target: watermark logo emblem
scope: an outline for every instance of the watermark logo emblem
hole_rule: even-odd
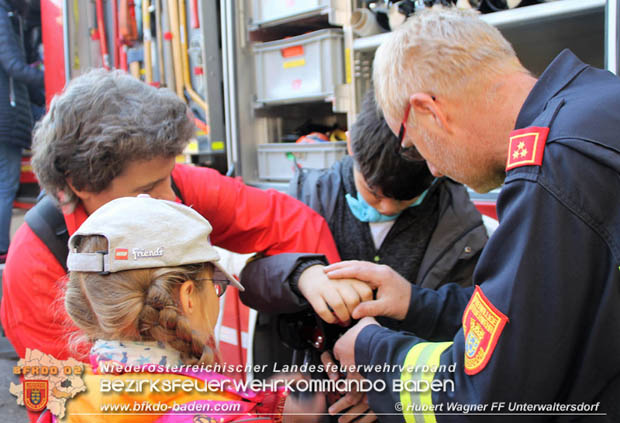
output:
[[[25,407],[29,410],[35,412],[42,411],[46,406],[48,402],[48,380],[25,380],[23,384],[23,399]]]

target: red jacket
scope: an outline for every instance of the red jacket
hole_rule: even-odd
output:
[[[268,255],[289,252],[324,253],[330,262],[339,261],[338,252],[328,227],[323,218],[301,202],[274,190],[265,191],[250,187],[232,178],[226,177],[211,169],[177,165],[173,171],[172,176],[186,204],[192,207],[212,223],[213,231],[210,238],[213,244],[238,253],[263,252]],[[67,334],[75,329],[65,312],[62,294],[65,272],[49,250],[27,225],[23,224],[13,238],[3,276],[3,294],[0,314],[4,330],[20,357],[24,356],[26,347],[39,350],[62,360],[73,354],[69,351]],[[64,215],[69,234],[73,234],[88,216],[80,203],[74,212]]]

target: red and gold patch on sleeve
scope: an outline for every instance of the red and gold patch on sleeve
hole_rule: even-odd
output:
[[[465,372],[469,375],[474,375],[482,371],[490,359],[502,331],[509,319],[494,306],[486,297],[478,285],[475,290],[467,306],[463,315],[463,325],[465,341]]]
[[[535,165],[541,166],[542,163],[545,145],[550,128],[540,127],[528,127],[511,132],[509,146],[506,168],[507,171],[520,166]]]

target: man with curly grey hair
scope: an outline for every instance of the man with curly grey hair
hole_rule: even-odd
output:
[[[417,14],[387,38],[376,53],[373,74],[378,102],[392,131],[400,136],[402,152],[426,159],[434,176],[445,175],[482,193],[504,184],[496,204],[501,223],[484,249],[474,272],[475,287],[464,288],[448,283],[435,292],[409,283],[388,267],[362,262],[341,262],[325,268],[329,277],[359,278],[378,288],[376,300],[360,304],[351,314],[355,318],[383,315],[399,319],[410,333],[396,332],[380,326],[370,317],[365,317],[338,340],[333,353],[345,366],[360,365],[366,377],[388,388],[367,393],[371,408],[384,421],[421,421],[456,422],[483,419],[466,413],[484,414],[484,421],[506,421],[512,412],[517,421],[568,421],[620,421],[620,204],[617,200],[620,184],[620,80],[611,73],[586,65],[567,49],[558,55],[538,79],[527,72],[498,30],[481,20],[476,13],[437,7]]]
[[[119,71],[94,70],[73,80],[62,93],[53,99],[49,111],[35,129],[32,165],[41,185],[61,206],[68,235],[74,233],[88,215],[113,199],[145,193],[155,198],[181,201],[192,207],[212,223],[211,241],[216,245],[239,253],[262,252],[267,255],[289,252],[308,252],[325,254],[331,262],[339,258],[331,234],[323,218],[297,200],[273,190],[264,191],[246,186],[236,179],[223,176],[211,169],[175,164],[175,157],[182,152],[194,132],[191,115],[187,106],[169,90],[151,87]],[[64,311],[57,299],[63,285],[62,279],[66,272],[61,263],[27,223],[15,235],[4,272],[1,315],[3,328],[19,355],[23,358],[26,348],[37,349],[63,360],[69,356],[67,333],[74,329],[65,324]],[[116,259],[131,259],[126,252],[116,252]],[[342,308],[347,305],[334,303],[331,307]]]

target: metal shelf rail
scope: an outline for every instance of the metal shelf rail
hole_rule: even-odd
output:
[[[501,30],[519,27],[522,30],[527,30],[527,27],[534,27],[564,18],[580,18],[584,13],[588,13],[594,11],[603,11],[606,4],[606,0],[560,0],[503,11],[481,15],[481,19],[497,27]],[[353,49],[356,51],[368,51],[375,50],[388,35],[390,33],[381,33],[373,36],[355,39],[353,43]]]

